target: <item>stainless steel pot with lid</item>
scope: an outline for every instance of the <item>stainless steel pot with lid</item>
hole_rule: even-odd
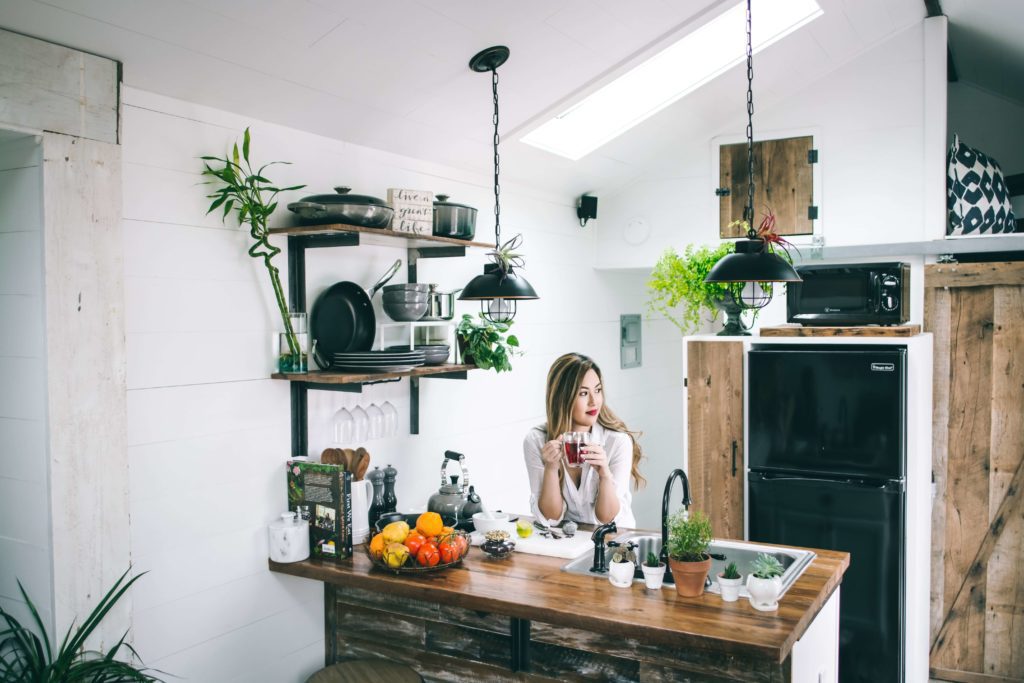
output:
[[[433,205],[433,235],[471,240],[475,235],[475,225],[477,209],[463,204],[448,202],[449,195],[439,194]]]
[[[444,292],[438,291],[438,285],[433,283],[428,285],[427,300],[427,311],[420,320],[427,321],[432,321],[451,320],[454,316],[455,295],[463,289],[459,288],[450,292]]]
[[[328,223],[335,222],[364,227],[383,228],[389,224],[393,214],[393,209],[384,200],[371,196],[351,194],[351,188],[339,186],[334,188],[336,195],[324,194],[305,197],[301,201],[290,203],[287,208],[298,215],[303,222],[312,223]]]

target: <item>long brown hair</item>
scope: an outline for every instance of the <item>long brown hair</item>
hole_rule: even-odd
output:
[[[568,353],[556,359],[550,368],[547,379],[546,405],[547,421],[546,427],[548,439],[558,438],[560,434],[572,430],[572,409],[585,375],[590,370],[594,370],[603,386],[603,377],[599,366],[589,357],[576,353]],[[643,455],[638,442],[639,432],[630,431],[619,417],[603,402],[596,421],[604,428],[628,434],[633,444],[631,474],[636,489],[643,487],[647,482],[639,470],[639,463]]]

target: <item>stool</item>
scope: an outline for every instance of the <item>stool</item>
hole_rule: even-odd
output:
[[[406,665],[381,659],[358,659],[332,665],[317,672],[307,679],[306,683],[423,683],[423,678],[413,669]]]

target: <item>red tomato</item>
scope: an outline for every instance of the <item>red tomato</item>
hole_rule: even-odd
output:
[[[440,557],[442,562],[447,564],[456,561],[461,558],[460,549],[458,542],[454,537],[448,536],[441,541],[438,547]]]
[[[416,556],[419,550],[427,540],[426,538],[416,531],[411,531],[404,541],[404,545],[408,548],[411,555]]]
[[[429,567],[436,566],[440,560],[440,554],[437,546],[429,542],[425,542],[420,547],[416,555],[416,560],[419,565]]]

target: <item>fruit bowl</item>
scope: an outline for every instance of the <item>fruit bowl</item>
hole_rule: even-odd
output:
[[[366,544],[367,555],[375,567],[398,574],[407,573],[424,573],[442,570],[459,564],[469,551],[470,539],[467,533],[444,525],[440,516],[435,513],[424,513],[415,520],[415,526],[402,520],[389,523]]]

